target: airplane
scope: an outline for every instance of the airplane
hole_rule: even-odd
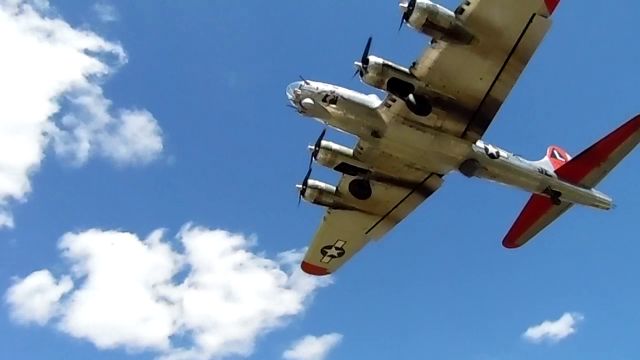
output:
[[[303,116],[315,119],[330,127],[357,137],[358,143],[352,148],[325,140],[326,127],[312,147],[309,169],[299,189],[299,199],[328,208],[301,265],[302,270],[310,275],[322,276],[332,274],[371,241],[380,239],[443,185],[445,175],[456,171],[467,177],[476,177],[518,188],[533,194],[503,240],[502,245],[510,250],[521,247],[575,204],[606,210],[613,208],[613,199],[594,188],[640,141],[640,114],[573,158],[560,146],[550,146],[542,160],[531,161],[483,141],[482,137],[551,25],[551,16],[561,0],[465,0],[454,12],[427,0],[401,0],[400,6],[402,13],[401,27],[406,25],[430,37],[431,41],[423,55],[408,68],[370,54],[372,39],[368,39],[360,61],[355,63],[356,73],[364,83],[387,92],[385,99],[330,84],[302,79],[289,85],[286,94],[291,106]],[[337,186],[310,179],[313,161],[343,174]]]

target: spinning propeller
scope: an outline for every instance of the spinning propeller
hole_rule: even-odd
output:
[[[313,160],[317,160],[317,155],[318,155],[321,148],[321,144],[327,131],[325,127],[317,139],[313,146],[308,148],[311,150],[311,156],[309,164],[309,168],[311,168]]]
[[[296,186],[299,190],[298,202],[298,206],[300,206],[301,201],[305,194],[308,187],[308,182],[312,172],[312,168],[310,167],[301,185]]]
[[[406,2],[404,2],[400,5],[404,12],[402,17],[400,26],[398,30],[399,31],[401,30],[403,25],[408,22],[411,17],[412,16],[416,6],[417,2],[417,0],[410,0]]]
[[[313,160],[316,160],[318,155],[321,148],[321,144],[326,134],[327,129],[325,128],[317,139],[313,146],[314,147],[309,147],[311,151],[311,155],[309,163],[308,170],[303,180],[302,184],[297,186],[299,190],[298,205],[299,206],[306,192],[308,187],[308,183],[312,172],[312,168]]]
[[[372,37],[369,37],[365,47],[363,53],[359,62],[356,62],[357,69],[353,76],[354,77],[359,74],[362,78],[366,73],[369,65],[369,54],[372,42]]]
[[[303,82],[306,85],[310,85],[310,82],[307,80],[301,75],[299,75],[299,77]]]

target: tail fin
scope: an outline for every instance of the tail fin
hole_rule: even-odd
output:
[[[555,171],[569,162],[572,158],[567,151],[558,146],[553,145],[548,147],[546,157],[545,157],[549,162],[553,170]]]
[[[562,149],[553,146],[548,149],[547,156],[559,178],[571,183],[589,188],[596,186],[617,164],[633,150],[640,141],[640,115],[638,115],[572,159]],[[553,205],[550,198],[540,195],[534,194],[529,201],[504,239],[502,244],[507,248],[517,248],[523,245],[545,228],[570,208],[572,204],[564,202],[557,206]]]
[[[571,160],[571,156],[569,155],[567,151],[558,146],[553,145],[548,147],[545,157],[535,163],[540,166],[551,172],[554,172],[567,163]]]

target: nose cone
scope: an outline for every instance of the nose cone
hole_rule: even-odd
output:
[[[286,94],[289,101],[294,102],[297,98],[301,92],[301,87],[302,89],[303,82],[300,81],[289,84],[286,89]]]

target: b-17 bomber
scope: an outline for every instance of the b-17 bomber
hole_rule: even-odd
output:
[[[286,91],[289,102],[300,114],[357,137],[357,144],[352,148],[325,140],[326,129],[310,148],[312,161],[342,174],[337,186],[311,179],[311,166],[299,188],[300,198],[326,208],[326,212],[301,265],[306,273],[319,276],[333,273],[371,241],[380,239],[441,187],[447,174],[457,171],[467,177],[477,177],[519,188],[533,194],[503,240],[503,246],[510,249],[520,248],[575,204],[606,210],[613,208],[612,198],[593,188],[640,142],[640,116],[635,117],[573,158],[559,146],[549,146],[543,159],[531,161],[482,140],[483,136],[551,26],[551,17],[561,0],[466,0],[453,11],[426,0],[405,0],[400,2],[402,26],[408,26],[426,35],[426,51],[408,68],[371,54],[372,38],[367,41],[361,58],[355,63],[356,73],[364,83],[387,93],[384,99],[330,84],[303,79],[289,85]]]

